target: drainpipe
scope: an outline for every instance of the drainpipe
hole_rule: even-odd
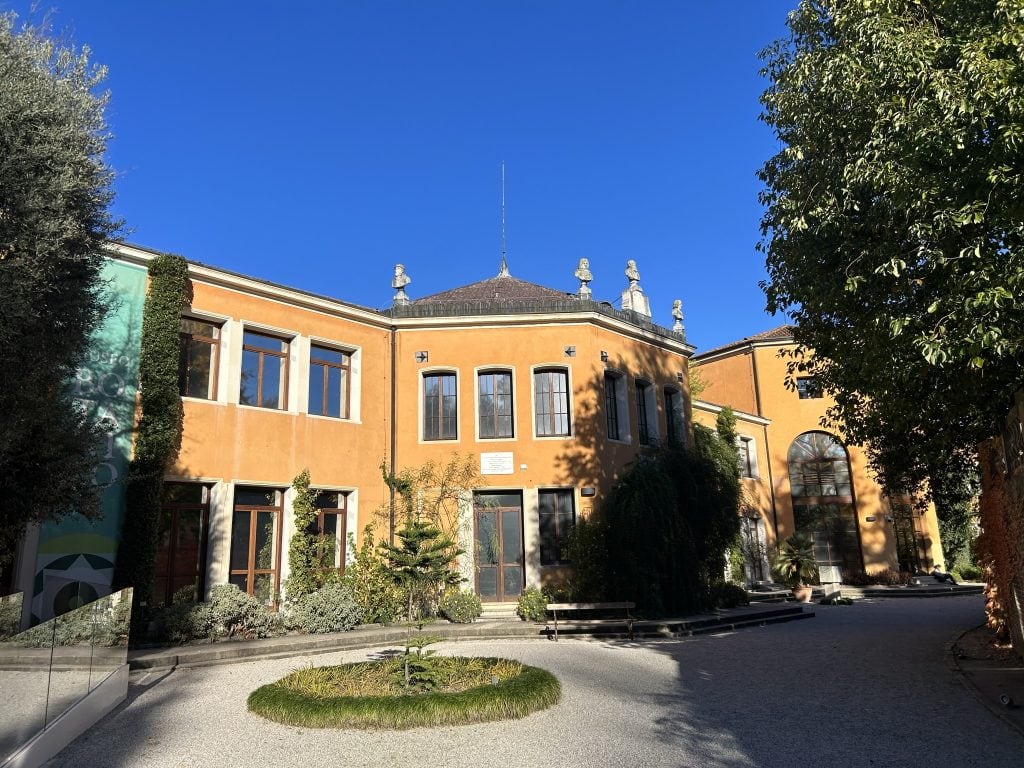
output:
[[[764,441],[767,460],[767,466],[772,512],[772,518],[776,545],[779,541],[779,534],[777,517],[776,496],[772,467],[772,456],[769,443],[767,426],[763,426]],[[756,360],[756,350],[752,344],[750,350],[756,409],[757,415],[763,418],[758,374]]]
[[[390,461],[390,476],[394,477],[396,470],[396,458],[395,454],[397,441],[396,418],[396,394],[397,390],[396,381],[396,328],[393,324],[390,329]],[[393,547],[395,539],[395,489],[393,483],[389,483],[389,542]]]

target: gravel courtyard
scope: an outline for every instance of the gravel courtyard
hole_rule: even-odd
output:
[[[550,669],[562,682],[563,698],[557,706],[519,721],[406,732],[315,731],[273,724],[246,712],[245,699],[250,691],[310,662],[320,665],[362,659],[379,649],[154,673],[133,679],[128,702],[46,765],[50,768],[176,768],[396,766],[772,766],[1020,766],[1024,757],[1024,737],[986,710],[951,669],[946,651],[949,641],[984,619],[980,596],[862,602],[852,606],[816,607],[814,619],[714,636],[636,643],[565,640],[481,641],[441,644],[442,652],[507,656]]]

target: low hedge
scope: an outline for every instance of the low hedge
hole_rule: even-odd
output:
[[[493,685],[485,685],[454,693],[425,693],[409,695],[320,698],[291,690],[276,683],[265,685],[250,694],[248,701],[249,710],[268,719],[288,725],[313,728],[406,729],[417,727],[444,726],[521,718],[557,703],[561,694],[560,683],[551,673],[540,668],[523,665],[522,673]]]

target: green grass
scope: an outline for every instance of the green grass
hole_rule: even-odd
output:
[[[519,718],[557,703],[561,696],[560,684],[552,674],[540,668],[522,665],[520,673],[499,681],[452,692],[447,691],[411,694],[340,696],[328,695],[335,680],[352,678],[348,668],[356,668],[379,682],[381,670],[390,668],[388,661],[320,668],[321,672],[310,674],[313,670],[301,670],[253,692],[248,699],[248,710],[274,721],[295,726],[322,728],[399,729],[462,724]],[[507,668],[518,663],[502,659],[465,659],[470,667],[478,668],[482,664]],[[298,684],[295,676],[307,672],[308,688]]]

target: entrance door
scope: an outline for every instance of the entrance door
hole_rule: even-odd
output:
[[[524,562],[521,493],[476,493],[474,499],[476,583],[476,591],[483,602],[517,601],[522,593],[524,582]]]

